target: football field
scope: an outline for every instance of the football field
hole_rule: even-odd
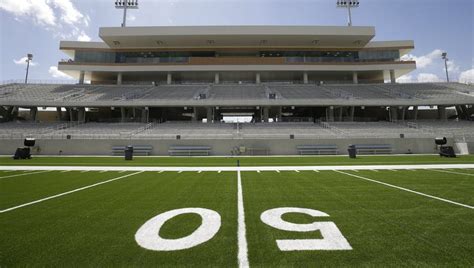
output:
[[[62,160],[47,158],[21,162],[1,161],[0,169],[0,266],[147,266],[170,267],[178,266],[259,267],[316,267],[367,266],[474,267],[474,163],[471,156],[454,160],[411,156],[402,158],[367,157],[351,163],[344,158],[268,158],[242,159],[242,166],[230,165],[236,160],[208,159],[200,163],[199,158],[169,158],[167,166],[144,164],[147,160],[125,162],[117,158],[89,158],[79,162],[77,158]],[[322,165],[310,165],[309,159],[318,159]]]

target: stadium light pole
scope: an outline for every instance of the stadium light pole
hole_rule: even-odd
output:
[[[26,73],[25,80],[25,84],[27,84],[28,80],[29,69],[30,63],[31,62],[33,58],[33,54],[29,54],[31,53],[27,54],[27,59],[25,60],[27,64]]]
[[[138,9],[138,0],[116,0],[115,4],[115,8],[118,9],[123,9],[123,20],[122,27],[126,27],[126,23],[127,11],[129,9]]]
[[[447,52],[443,52],[442,55],[442,59],[444,60],[445,64],[446,79],[448,83],[450,82],[449,79],[448,67],[447,63],[449,60],[447,56]]]
[[[338,0],[337,3],[337,7],[342,8],[347,8],[348,12],[348,25],[349,27],[352,26],[352,19],[351,8],[355,8],[359,7],[360,4],[358,0],[352,0],[348,1],[344,0]]]

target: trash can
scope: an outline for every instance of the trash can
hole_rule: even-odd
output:
[[[350,158],[356,158],[356,155],[357,153],[355,145],[349,145],[348,149],[348,153]]]
[[[133,146],[129,146],[131,145],[125,147],[125,160],[133,160]]]

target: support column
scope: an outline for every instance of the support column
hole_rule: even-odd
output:
[[[350,108],[350,121],[353,122],[354,120],[355,108],[356,107],[352,106]]]
[[[193,107],[192,122],[197,122],[197,114],[198,110],[197,112],[198,108],[197,107]]]
[[[70,122],[74,121],[74,119],[73,108],[67,108],[67,111],[69,116],[69,120]]]
[[[447,120],[447,118],[446,107],[444,106],[438,106],[438,119],[443,120]]]
[[[84,123],[85,121],[86,116],[85,115],[85,108],[83,107],[79,107],[81,108],[76,108],[78,109],[77,111],[78,115],[77,116],[77,121],[80,122]]]
[[[283,107],[279,106],[277,112],[277,116],[276,118],[278,122],[281,122],[282,120],[282,108]]]
[[[173,74],[169,73],[167,75],[167,83],[168,85],[172,84],[172,75]]]
[[[390,108],[390,120],[391,122],[395,122],[398,121],[398,107],[393,106],[391,107]]]
[[[58,121],[62,121],[63,120],[63,116],[61,107],[56,107],[56,110]]]
[[[206,113],[207,123],[212,123],[213,121],[213,108],[211,107],[207,107],[206,109]]]
[[[391,83],[396,83],[395,70],[390,70],[390,79]]]
[[[335,107],[331,106],[327,108],[326,109],[326,118],[328,122],[334,122],[334,108]]]
[[[214,82],[215,84],[219,84],[220,82],[220,77],[219,73],[215,73],[215,77]]]
[[[414,120],[416,121],[418,117],[418,106],[414,106],[413,109],[413,120]]]
[[[121,85],[122,83],[122,74],[120,71],[117,75],[117,85]]]
[[[80,71],[79,82],[79,84],[84,84],[85,76],[85,71]]]
[[[36,122],[37,120],[37,114],[38,108],[36,107],[31,107],[30,110],[30,120]]]
[[[263,107],[263,121],[265,122],[269,122],[269,107]]]
[[[401,118],[402,121],[405,121],[405,119],[407,107],[402,107],[402,111]]]
[[[256,84],[260,84],[261,82],[261,78],[260,73],[256,73]]]
[[[303,77],[303,82],[304,84],[308,84],[309,81],[308,77],[308,73],[306,72],[304,72]]]
[[[357,72],[353,72],[353,84],[358,84],[358,73]]]
[[[148,123],[149,121],[149,109],[148,107],[144,107],[141,112],[141,122],[144,123]]]
[[[121,122],[125,122],[126,120],[126,108],[124,107],[122,107],[120,108],[121,112]]]
[[[340,122],[344,121],[342,120],[343,116],[343,107],[339,107],[338,110],[338,121]]]

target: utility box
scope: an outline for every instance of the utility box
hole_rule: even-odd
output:
[[[357,151],[355,145],[349,145],[348,149],[348,153],[350,158],[356,158]]]
[[[125,154],[124,154],[125,156],[125,160],[133,160],[133,146],[129,146],[131,145],[125,147],[125,152],[124,150]]]

